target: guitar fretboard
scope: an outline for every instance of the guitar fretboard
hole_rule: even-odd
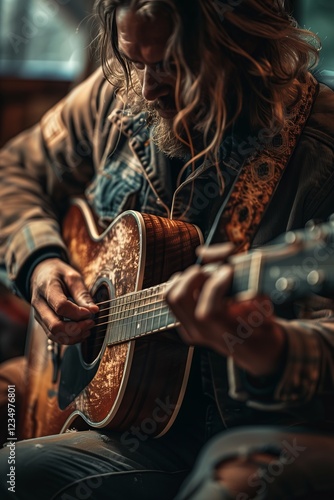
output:
[[[106,339],[109,346],[135,339],[140,337],[169,329],[178,326],[179,323],[166,303],[164,299],[164,295],[166,288],[165,283],[141,291],[132,293],[113,299],[110,303],[108,323],[112,324]]]

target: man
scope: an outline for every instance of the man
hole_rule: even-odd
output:
[[[330,90],[317,84],[307,71],[317,58],[317,50],[305,40],[306,34],[298,30],[285,11],[281,1],[160,0],[156,1],[98,0],[95,5],[102,22],[101,45],[103,67],[108,80],[99,71],[44,117],[40,124],[11,142],[1,154],[2,252],[9,276],[20,293],[33,304],[36,316],[51,341],[72,345],[89,337],[98,309],[78,272],[71,265],[58,226],[70,197],[85,194],[103,228],[119,214],[129,208],[198,225],[209,242],[231,239],[239,250],[266,243],[287,229],[301,227],[311,218],[326,219],[334,210],[332,192],[334,96]],[[189,385],[181,411],[169,432],[157,440],[144,435],[134,450],[119,432],[92,430],[22,442],[15,447],[15,498],[98,498],[173,499],[204,443],[223,428],[244,424],[324,422],[325,394],[331,390],[332,316],[327,312],[316,321],[278,320],[259,297],[249,303],[229,302],[222,328],[232,334],[238,317],[247,325],[250,307],[256,306],[265,317],[252,337],[257,349],[246,344],[236,351],[234,380],[238,380],[237,394],[248,391],[250,399],[261,399],[257,410],[228,396],[226,358],[228,354],[215,325],[207,336],[202,324],[184,340],[205,346],[196,351]],[[181,315],[177,303],[186,303],[179,287],[167,298],[188,327],[188,316]],[[8,469],[8,454],[14,451],[8,448],[1,452],[2,477],[14,471]],[[247,493],[244,476],[237,486],[227,483],[231,491]],[[230,272],[223,269],[223,293],[228,287]],[[14,494],[3,481],[1,488],[2,498]],[[271,388],[282,380],[278,393]],[[224,495],[216,480],[213,487]],[[245,375],[238,378],[238,366]],[[278,450],[266,449],[270,456]],[[309,403],[313,412],[304,410]],[[247,362],[247,351],[253,354]],[[289,358],[289,370],[284,369]]]

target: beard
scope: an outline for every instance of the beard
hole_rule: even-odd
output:
[[[189,157],[189,148],[179,139],[175,135],[173,128],[173,120],[161,118],[155,110],[154,113],[152,111],[152,116],[148,116],[148,124],[151,125],[151,137],[153,142],[161,152],[163,152],[168,158],[177,158],[185,160]]]
[[[170,158],[178,158],[184,160],[189,159],[190,150],[188,146],[182,142],[182,136],[185,136],[185,132],[181,131],[179,134],[180,138],[175,135],[174,127],[174,119],[167,119],[160,116],[154,104],[147,101],[142,97],[140,88],[131,87],[127,93],[127,105],[132,114],[137,114],[143,112],[145,112],[147,116],[146,120],[147,124],[151,129],[151,139],[158,149],[160,151]]]

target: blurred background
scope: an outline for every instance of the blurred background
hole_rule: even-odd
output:
[[[45,111],[67,93],[71,86],[85,78],[96,66],[96,56],[91,44],[96,34],[96,24],[91,17],[93,0],[0,0],[0,89],[1,93],[0,130],[0,146],[21,130],[35,123]]]
[[[0,146],[21,131],[37,122],[45,111],[62,98],[69,90],[92,72],[98,64],[96,50],[92,44],[97,32],[97,26],[91,15],[94,0],[0,0]],[[286,0],[288,7],[302,27],[313,31],[318,34],[322,41],[323,47],[320,54],[320,64],[316,71],[317,77],[334,87],[334,0]],[[29,312],[29,307],[7,291],[5,284],[1,284],[1,269],[0,271],[0,362],[13,356],[19,355],[23,350],[24,338]]]
[[[317,77],[334,88],[334,4],[333,0],[292,0],[288,2],[293,14],[301,27],[312,31],[320,37],[322,44],[322,49],[320,53],[320,60],[319,65],[315,72]]]

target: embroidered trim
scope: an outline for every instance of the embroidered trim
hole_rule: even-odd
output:
[[[316,81],[310,74],[307,81],[303,86],[301,97],[289,116],[279,134],[273,137],[272,141],[246,161],[221,220],[217,236],[218,241],[232,241],[237,247],[239,251],[245,251],[249,249],[253,235],[258,227],[264,212],[269,203],[296,145],[312,107],[317,86]]]

